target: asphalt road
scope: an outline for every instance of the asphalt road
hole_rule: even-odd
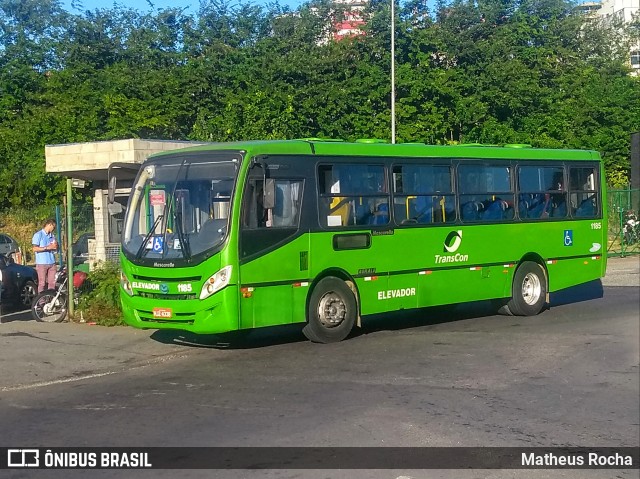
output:
[[[632,282],[595,282],[554,295],[551,308],[535,318],[494,316],[489,302],[372,318],[358,335],[338,344],[318,345],[304,341],[298,326],[258,332],[243,341],[157,332],[148,340],[180,352],[159,360],[69,382],[65,381],[6,387],[0,394],[0,445],[29,447],[94,446],[603,446],[638,446],[640,442],[639,382],[640,332],[639,328],[640,288]],[[638,470],[454,471],[366,471],[310,470],[226,471],[153,471],[12,471],[8,477],[266,477],[291,478],[378,477],[382,478],[605,477],[638,478]]]

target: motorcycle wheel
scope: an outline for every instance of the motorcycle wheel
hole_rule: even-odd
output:
[[[45,290],[37,295],[34,300],[31,310],[32,310],[32,317],[39,322],[61,322],[66,316],[68,308],[67,301],[67,296],[63,294],[60,295],[54,304],[51,304],[56,294],[56,290]]]
[[[635,242],[634,239],[634,235],[628,230],[624,232],[624,241],[626,245],[631,245]]]

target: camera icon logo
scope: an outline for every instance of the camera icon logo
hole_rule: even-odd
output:
[[[39,459],[40,453],[39,449],[8,449],[7,454],[7,466],[11,468],[12,467],[20,468],[25,467],[39,467],[40,462]]]

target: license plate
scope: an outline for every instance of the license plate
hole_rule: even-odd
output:
[[[169,308],[153,308],[152,313],[153,311],[153,317],[155,318],[166,319],[170,319],[172,316],[172,310]]]

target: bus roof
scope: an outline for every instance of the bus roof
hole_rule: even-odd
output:
[[[218,151],[244,151],[252,156],[273,154],[284,155],[290,154],[324,156],[360,156],[441,158],[500,159],[515,159],[596,160],[601,160],[598,151],[590,150],[533,148],[528,145],[508,144],[503,146],[471,144],[449,145],[431,145],[416,143],[402,143],[392,144],[369,140],[365,141],[349,142],[312,138],[314,139],[280,140],[221,142],[158,153],[154,157],[195,152]]]

